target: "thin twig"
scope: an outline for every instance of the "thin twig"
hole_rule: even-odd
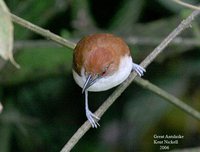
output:
[[[139,85],[146,89],[147,89],[161,97],[165,99],[171,103],[176,106],[180,109],[187,113],[194,118],[200,121],[200,113],[196,110],[189,106],[179,99],[177,98],[165,91],[153,84],[148,81],[143,79],[139,77],[137,77],[134,79],[134,83],[135,82]]]
[[[167,37],[141,64],[145,67],[147,67],[164,48],[179,34],[186,28],[189,26],[194,17],[198,15],[199,13],[198,11],[194,11],[191,15],[190,17],[189,17],[184,21]],[[75,47],[75,44],[68,41],[50,32],[28,22],[14,15],[12,15],[12,17],[13,21],[29,29],[34,31],[39,34],[42,35],[47,38],[53,40],[62,45],[72,49]],[[116,90],[102,105],[96,112],[96,113],[100,118],[103,114],[111,105],[121,94],[130,84],[135,77],[137,75],[133,72],[128,79],[119,87]],[[62,150],[62,152],[66,152],[71,150],[78,141],[87,131],[90,127],[90,125],[87,120],[77,131],[68,142]],[[177,105],[179,108],[181,107]],[[195,117],[193,113],[193,117]]]
[[[190,3],[183,2],[180,0],[171,0],[181,5],[194,10],[200,10],[200,7],[189,4]]]
[[[162,37],[145,37],[131,36],[126,38],[125,37],[126,42],[130,45],[140,45],[145,46],[143,45],[154,46],[160,44],[162,39],[164,38]],[[174,45],[189,46],[200,46],[199,39],[193,38],[181,37],[177,37],[172,40],[174,41],[171,41],[170,45]]]
[[[54,42],[47,40],[21,40],[19,41],[15,41],[14,44],[14,49],[17,50],[28,48],[59,48],[62,46]]]
[[[14,49],[18,49],[31,48],[45,48],[49,47],[56,48],[61,47],[61,46],[54,42],[46,40],[21,40],[19,41],[15,41],[14,45]],[[145,37],[132,36],[125,38],[125,41],[130,45],[139,45],[146,46],[144,45],[150,46],[154,46],[160,44],[160,43],[163,38],[159,37]],[[199,40],[195,38],[180,37],[176,37],[170,44],[171,45],[177,45],[193,47],[196,46],[200,46]],[[78,41],[75,39],[73,39],[73,41]],[[71,49],[73,49],[72,47]]]
[[[13,22],[14,22],[22,26],[35,32],[36,33],[37,33],[47,38],[48,39],[50,39],[58,43],[59,44],[71,49],[73,49],[75,47],[75,43],[74,43],[63,38],[53,33],[48,30],[46,30],[29,22],[13,14],[10,14],[11,17]]]
[[[189,106],[177,98],[173,96],[165,91],[161,89],[155,85],[146,80],[143,79],[139,77],[136,77],[134,80],[137,84],[149,90],[162,97],[179,108],[191,115],[193,117],[199,120],[200,120],[200,113]],[[35,41],[30,40],[22,41],[15,42],[15,49],[18,49],[26,47],[30,48],[31,47],[60,47],[60,46],[53,42],[52,42],[45,40],[33,40]],[[177,41],[181,38],[175,38],[174,40],[177,39]],[[1,111],[1,102],[0,104],[0,113]],[[181,41],[183,40],[182,38]],[[149,38],[148,40],[150,40]],[[173,42],[175,41],[171,41]],[[140,38],[139,39],[140,41]]]
[[[145,59],[140,65],[146,68],[168,45],[171,41],[185,29],[189,27],[194,18],[198,15],[199,15],[200,11],[194,11],[187,19],[182,21],[179,26],[172,31],[151,53]],[[94,114],[100,118],[114,102],[123,92],[131,83],[136,76],[136,73],[134,72],[132,73],[131,73],[127,80],[122,83],[108,98],[108,99],[104,101],[104,102]],[[81,138],[90,128],[91,126],[89,122],[87,120],[76,132],[66,144],[61,151],[62,152],[69,152]]]
[[[1,102],[0,103],[0,115],[2,111],[3,110],[3,106]]]

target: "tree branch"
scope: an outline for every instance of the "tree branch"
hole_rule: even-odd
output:
[[[14,49],[18,49],[31,48],[45,48],[50,47],[54,48],[61,47],[61,46],[54,42],[46,40],[19,40],[21,41],[16,41],[14,44]],[[152,46],[157,45],[161,43],[162,37],[147,37],[129,36],[131,37],[126,37],[125,40],[129,45],[140,45],[145,46],[143,45]],[[180,45],[184,47],[185,46],[193,47],[194,46],[200,46],[199,40],[195,38],[177,37],[172,40],[174,41],[171,41],[170,45]],[[74,40],[73,38],[73,41],[77,41],[76,39]],[[69,47],[72,49],[74,48]]]
[[[164,38],[162,37],[143,37],[131,36],[126,38],[125,37],[126,42],[130,45],[150,45],[148,46],[152,45],[156,45],[160,44],[162,39]],[[200,46],[199,40],[195,38],[179,37],[177,37],[173,39],[174,40],[170,42],[170,45],[174,45],[189,46]]]
[[[177,98],[173,96],[165,91],[161,89],[155,85],[146,80],[143,79],[139,77],[136,77],[134,80],[134,82],[146,89],[147,89],[161,97],[165,99],[171,103],[176,106],[190,115],[194,118],[200,120],[200,113],[189,106]],[[28,48],[33,47],[33,48],[36,47],[60,47],[60,46],[53,42],[52,42],[45,40],[39,40],[35,41],[29,40],[27,41],[19,41],[15,43],[15,49],[25,48],[28,47]],[[177,39],[178,43],[179,42],[178,38],[175,38],[174,40]],[[0,113],[1,111],[1,102],[0,104]],[[182,38],[181,41],[182,43]],[[199,41],[198,44],[199,46]],[[149,38],[148,40],[150,40]],[[173,42],[175,41],[171,41]]]
[[[186,20],[182,21],[180,25],[157,47],[154,50],[141,64],[143,67],[147,67],[163,50],[173,39],[185,29],[190,26],[191,23],[195,16],[196,17],[199,13],[199,11],[194,11]],[[11,15],[12,19],[14,22],[19,24],[24,27],[29,29],[43,36],[71,49],[75,48],[75,44],[60,37],[54,34],[47,30],[45,30],[37,26],[18,17],[12,14]],[[101,117],[105,112],[112,104],[130,84],[134,79],[136,77],[136,73],[131,73],[131,74],[128,79],[117,88],[113,93],[100,107],[96,112],[97,116]],[[153,89],[159,89],[155,93],[161,96],[169,101],[188,113],[194,117],[198,119],[199,119],[199,113],[190,107],[189,108],[187,107],[189,106],[180,104],[180,100],[170,95],[171,96],[166,95],[164,91],[163,93],[158,87],[150,87],[149,90],[152,89],[151,91],[156,91]],[[71,138],[65,146],[63,147],[62,152],[65,152],[70,151],[79,140],[89,129],[91,127],[87,120],[77,131]],[[170,101],[173,99],[174,100],[175,98],[175,102]]]
[[[13,14],[10,14],[11,17],[13,22],[14,22],[26,28],[47,38],[48,39],[50,39],[58,43],[59,44],[71,49],[74,49],[75,47],[75,43],[74,43],[63,38],[53,33],[48,30],[46,30],[29,22]]]
[[[172,40],[184,30],[189,27],[190,27],[191,23],[196,16],[199,15],[200,11],[194,11],[187,19],[182,21],[179,26],[172,31],[150,54],[145,58],[141,64],[145,69],[168,45]],[[125,81],[118,87],[117,88],[99,108],[94,114],[100,118],[114,102],[123,92],[131,83],[136,76],[136,74],[134,71],[133,74],[132,72],[126,81]],[[61,151],[62,152],[69,152],[74,146],[88,130],[89,130],[91,126],[89,122],[87,120],[77,131],[66,144]]]
[[[3,110],[3,106],[1,102],[0,103],[0,115],[2,111]]]
[[[54,42],[46,40],[19,40],[21,41],[16,41],[14,44],[14,49],[17,50],[23,49],[26,48],[49,48],[47,47],[54,48],[59,48],[62,46]]]
[[[147,89],[159,96],[165,99],[169,102],[177,107],[187,113],[191,116],[199,121],[200,121],[200,113],[196,110],[189,106],[179,99],[165,91],[153,84],[148,81],[143,79],[139,77],[136,77],[134,80],[134,82],[146,89]]]
[[[194,10],[200,10],[200,7],[189,4],[190,3],[183,2],[180,0],[171,0],[181,5]]]

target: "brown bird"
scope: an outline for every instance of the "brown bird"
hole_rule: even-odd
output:
[[[75,48],[73,56],[73,71],[72,69],[74,79],[78,85],[82,88],[82,93],[85,93],[85,104],[86,116],[89,121],[93,127],[97,128],[99,125],[98,120],[100,119],[92,113],[89,109],[88,102],[88,91],[98,92],[107,90],[116,86],[122,83],[128,77],[132,70],[134,70],[141,77],[146,70],[138,64],[133,63],[129,48],[125,42],[119,37],[109,34],[94,34],[85,37],[79,41]]]

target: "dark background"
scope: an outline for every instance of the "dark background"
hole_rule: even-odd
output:
[[[15,58],[21,67],[20,71],[8,62],[0,74],[0,98],[4,106],[4,110],[0,117],[0,152],[58,152],[81,125],[86,120],[84,108],[84,97],[81,93],[81,89],[76,85],[72,77],[71,69],[72,61],[72,50],[54,45],[51,41],[42,41],[39,46],[38,40],[45,39],[35,33],[15,24]],[[82,36],[93,33],[106,32],[115,34],[125,39],[131,48],[133,58],[136,63],[140,63],[180,22],[183,19],[189,15],[191,11],[176,4],[171,1],[161,0],[103,0],[99,1],[87,0],[5,0],[11,12],[27,20],[75,42],[77,42]],[[200,146],[200,123],[196,120],[185,113],[159,97],[133,83],[117,100],[105,114],[100,121],[101,127],[97,129],[91,129],[86,134],[78,143],[72,151],[101,152],[125,152],[140,151],[144,152],[159,151],[159,145],[153,144],[153,134],[162,135],[183,135],[184,139],[180,140],[178,145],[170,145],[170,149],[177,149]],[[200,109],[200,55],[199,46],[200,32],[198,18],[191,27],[181,34],[181,37],[191,40],[190,42],[172,43],[148,68],[144,77],[155,84],[176,96],[199,111]],[[89,94],[89,105],[94,112],[112,92],[114,88],[109,91]],[[196,0],[190,0],[190,4],[197,4]],[[131,41],[131,37],[137,40],[138,41]]]

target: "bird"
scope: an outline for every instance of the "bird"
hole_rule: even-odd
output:
[[[85,110],[86,116],[88,120],[93,128],[100,126],[98,122],[100,118],[90,111],[88,103],[88,92],[99,92],[107,90],[112,88],[120,84],[127,79],[131,72],[134,71],[141,77],[147,71],[141,66],[133,62],[130,52],[129,48],[125,41],[121,38],[112,34],[106,33],[97,33],[95,34],[87,35],[80,40],[75,47],[73,54],[73,64],[72,71],[73,77],[75,81],[82,89],[82,91],[85,95]]]

